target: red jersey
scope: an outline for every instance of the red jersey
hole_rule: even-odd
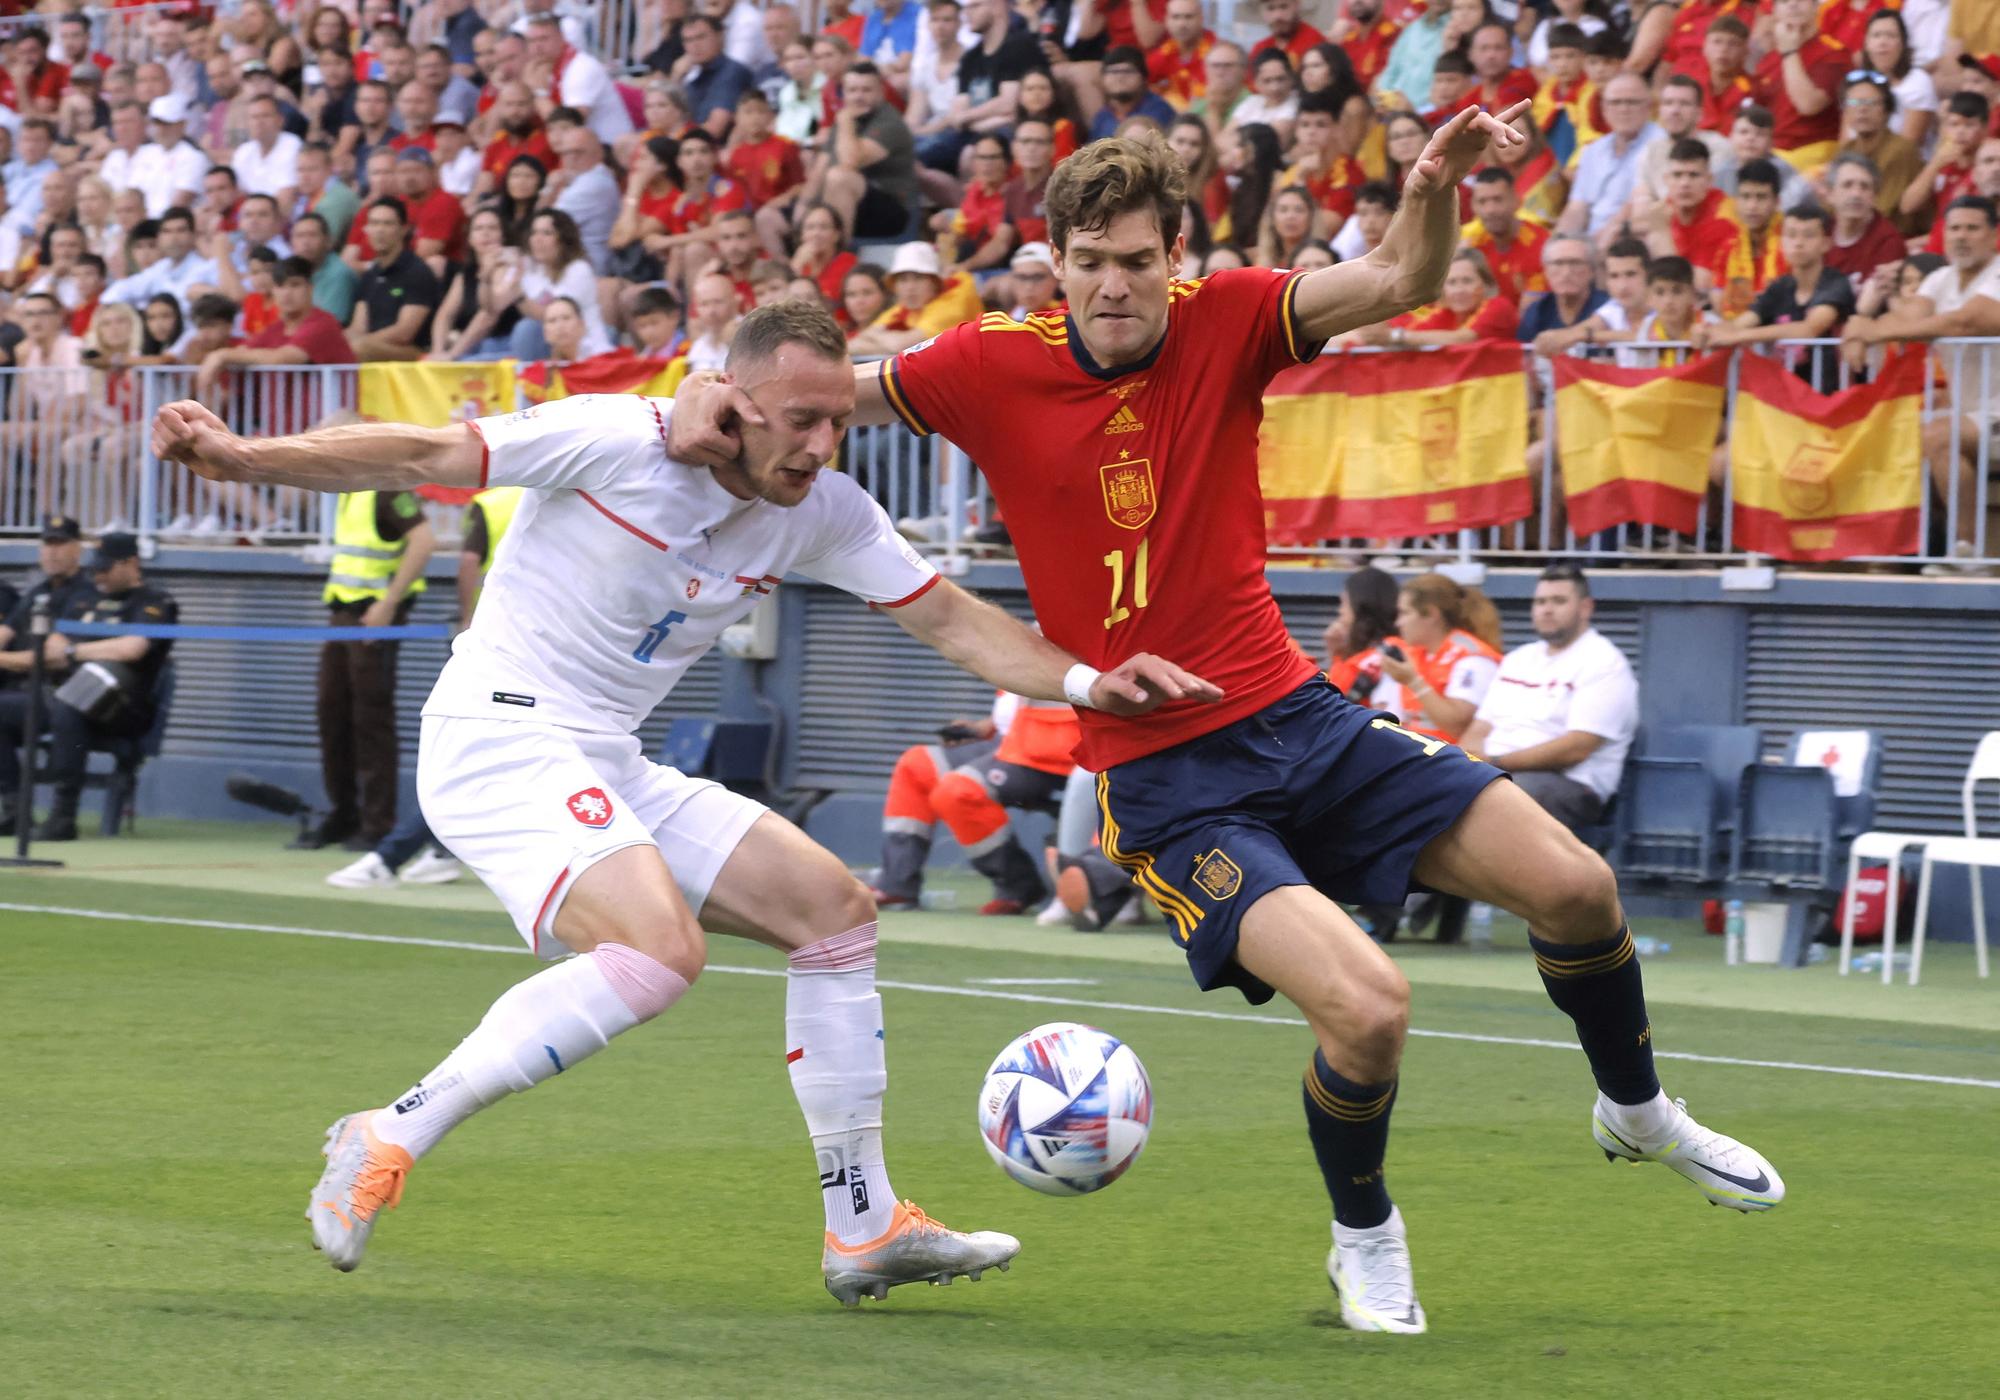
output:
[[[1748,25],[1756,18],[1755,0],[1685,0],[1674,16],[1662,57],[1672,72],[1683,74],[1705,83],[1708,76],[1703,50],[1708,27],[1716,18],[1733,15]]]
[[[260,293],[251,292],[243,300],[240,311],[241,326],[245,335],[253,338],[278,321],[278,313],[274,302]]]
[[[53,108],[69,84],[69,67],[45,59],[30,77],[25,102],[17,91],[12,73],[0,68],[0,105],[21,111],[28,102],[39,102]]]
[[[1316,206],[1334,214],[1343,222],[1352,215],[1359,187],[1369,179],[1360,162],[1350,157],[1334,156],[1326,170],[1309,175],[1296,167],[1283,173],[1284,184],[1298,184],[1305,189]]]
[[[1166,333],[1137,363],[1108,369],[1097,366],[1064,315],[1030,316],[1024,323],[991,313],[882,362],[878,371],[887,400],[913,432],[943,434],[977,459],[1005,515],[1036,616],[1050,640],[1093,665],[1109,667],[1142,650],[1165,655],[1226,691],[1219,704],[1171,703],[1137,719],[1080,711],[1079,763],[1096,772],[1178,744],[1257,712],[1308,681],[1317,670],[1288,633],[1265,577],[1266,527],[1257,466],[1263,389],[1279,370],[1317,355],[1293,317],[1293,298],[1301,273],[1245,267],[1171,285]]]
[[[505,173],[514,160],[523,156],[531,157],[542,163],[545,173],[555,170],[557,162],[545,131],[539,126],[525,138],[517,140],[503,131],[487,143],[482,153],[481,168],[499,181],[504,180]]]
[[[841,304],[845,278],[858,263],[857,256],[848,250],[836,253],[825,265],[816,271],[806,268],[798,269],[799,274],[813,278],[817,284],[822,296],[832,303]]]
[[[101,300],[100,296],[81,303],[68,313],[68,332],[80,338],[87,335]]]
[[[1178,110],[1185,110],[1194,99],[1205,96],[1207,91],[1205,60],[1215,41],[1213,33],[1203,31],[1192,48],[1183,50],[1171,36],[1147,54],[1147,75],[1152,88]]]
[[[1840,85],[1852,62],[1847,50],[1822,34],[1817,34],[1798,52],[1812,83],[1832,100],[1819,112],[1811,116],[1802,115],[1793,104],[1783,78],[1784,60],[1775,50],[1765,55],[1754,72],[1760,102],[1772,112],[1775,124],[1772,143],[1779,154],[1813,144],[1839,140],[1841,123]]]
[[[1102,9],[1105,19],[1105,35],[1109,46],[1113,48],[1123,46],[1141,47],[1132,15],[1133,0],[1112,0]],[[1166,0],[1145,0],[1149,12],[1155,21],[1164,23]]]
[[[1514,234],[1509,242],[1503,246],[1482,221],[1474,220],[1461,230],[1461,246],[1481,250],[1499,285],[1499,295],[1519,306],[1529,293],[1539,293],[1547,290],[1541,255],[1550,235],[1549,230],[1529,221],[1517,219]]]
[[[963,245],[969,245],[968,253],[985,244],[1006,220],[1006,187],[990,189],[975,181],[969,184],[953,220],[953,232]]]
[[[1251,51],[1247,64],[1253,69],[1257,56],[1266,50],[1275,47],[1280,48],[1292,58],[1295,71],[1299,60],[1310,49],[1326,41],[1325,35],[1302,20],[1288,39],[1280,43],[1274,35],[1269,35]]]
[[[1395,42],[1404,25],[1386,18],[1379,18],[1373,25],[1349,38],[1343,44],[1358,79],[1364,88],[1371,87],[1385,69]]]
[[[1876,13],[1883,10],[1899,11],[1903,0],[1865,0],[1857,7],[1855,0],[1823,0],[1818,17],[1819,32],[1849,50],[1857,53],[1861,50],[1868,21]]]
[[[1519,322],[1518,307],[1506,297],[1497,295],[1488,298],[1470,312],[1461,314],[1441,305],[1434,307],[1423,313],[1412,313],[1406,324],[1408,329],[1415,331],[1436,331],[1471,330],[1479,340],[1510,340],[1514,338]]]
[[[1470,104],[1482,105],[1491,112],[1500,112],[1520,101],[1531,101],[1537,96],[1540,85],[1533,72],[1526,69],[1511,69],[1504,73],[1491,85],[1475,84],[1470,91]]]
[[[721,214],[745,208],[746,202],[743,190],[728,178],[712,175],[706,197],[694,198],[688,193],[680,193],[674,200],[668,218],[663,221],[668,234],[682,234],[705,227]]]
[[[439,187],[420,200],[404,199],[411,223],[410,237],[413,247],[417,240],[435,240],[443,244],[442,255],[449,261],[456,262],[464,260],[468,219],[460,200]]]
[[[1739,74],[1719,89],[1705,81],[1702,115],[1700,121],[1700,128],[1728,136],[1741,107],[1756,100],[1756,85],[1747,74]]]
[[[774,133],[760,142],[738,144],[724,157],[723,167],[743,189],[751,206],[761,206],[802,184],[805,178],[799,148],[793,140]]]

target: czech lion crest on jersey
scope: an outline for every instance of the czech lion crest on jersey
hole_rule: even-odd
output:
[[[1156,513],[1158,503],[1149,459],[1141,458],[1110,463],[1100,466],[1100,478],[1106,512],[1112,522],[1123,528],[1137,530],[1149,523]]]
[[[593,787],[577,792],[569,797],[566,804],[572,816],[581,824],[594,829],[600,829],[608,825],[615,815],[613,804],[608,796],[601,788]]]

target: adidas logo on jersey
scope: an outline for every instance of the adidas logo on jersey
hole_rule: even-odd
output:
[[[1103,430],[1106,435],[1121,434],[1142,431],[1145,427],[1128,405],[1122,402]]]

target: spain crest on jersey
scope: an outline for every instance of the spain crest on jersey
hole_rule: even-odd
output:
[[[1134,530],[1142,528],[1154,518],[1158,504],[1149,459],[1139,459],[1109,463],[1100,467],[1100,477],[1106,511],[1112,522],[1123,528]]]
[[[1219,902],[1235,895],[1242,884],[1243,873],[1240,867],[1217,847],[1199,860],[1194,875],[1194,882],[1210,899]]]

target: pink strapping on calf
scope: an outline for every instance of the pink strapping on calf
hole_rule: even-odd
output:
[[[875,965],[878,927],[874,920],[853,929],[799,949],[790,954],[789,963],[792,970],[804,973],[839,973],[871,968]]]
[[[662,1014],[689,989],[687,981],[665,965],[627,946],[605,942],[599,945],[588,954],[608,983],[636,1018],[642,1022]]]

